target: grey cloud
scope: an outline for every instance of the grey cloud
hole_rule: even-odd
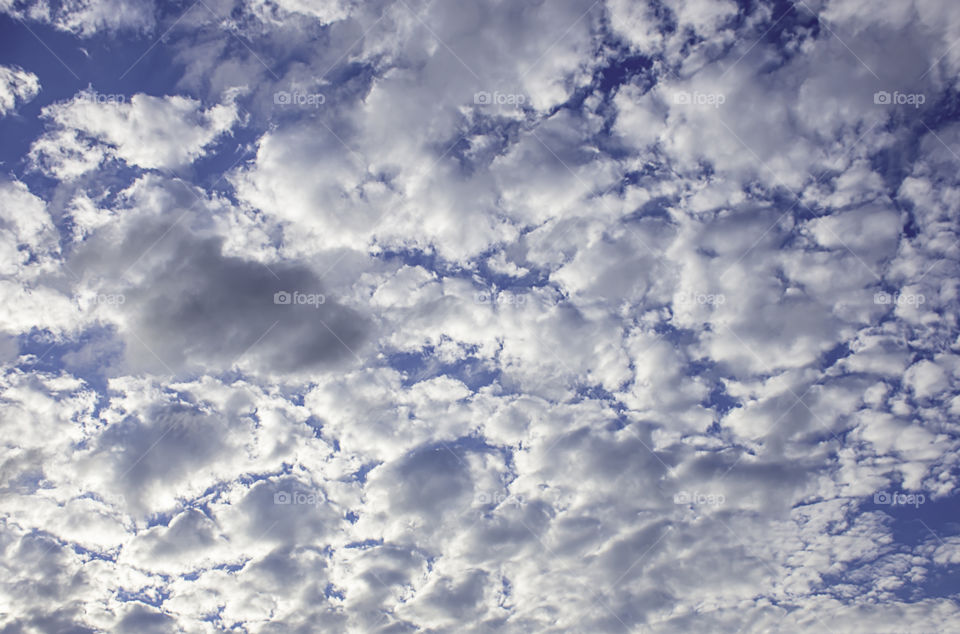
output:
[[[124,634],[169,634],[178,631],[175,619],[150,606],[135,601],[125,611],[124,615],[117,624],[117,631]]]
[[[239,512],[238,520],[242,525],[247,538],[256,542],[288,544],[293,543],[322,544],[323,537],[345,523],[341,513],[328,502],[322,490],[292,477],[285,477],[272,480],[259,482],[252,486],[235,505],[221,507],[218,513],[225,521],[235,512]],[[298,503],[292,496],[302,494],[310,503]],[[283,498],[277,496],[287,495],[291,497]]]
[[[931,509],[871,507],[873,492],[887,485],[941,499],[956,494],[957,335],[955,111],[947,109],[960,51],[948,1],[863,4],[863,0],[807,0],[821,21],[799,6],[726,0],[629,0],[472,4],[447,0],[324,6],[319,20],[286,17],[279,4],[224,2],[187,15],[164,44],[186,68],[175,89],[204,93],[208,104],[239,83],[237,143],[258,152],[196,201],[176,183],[148,174],[124,190],[122,170],[92,173],[72,183],[90,199],[76,209],[53,200],[81,229],[59,243],[76,278],[59,268],[59,250],[50,248],[30,264],[37,286],[0,283],[0,316],[14,335],[49,322],[85,338],[39,381],[9,381],[0,448],[4,525],[56,533],[58,541],[0,533],[13,581],[0,583],[18,616],[0,623],[12,631],[80,627],[135,631],[178,627],[262,631],[798,631],[941,631],[959,615],[951,589],[923,584],[956,558],[949,520],[934,524]],[[55,305],[42,270],[65,298],[86,290],[124,299],[69,312]],[[527,286],[525,304],[474,302],[475,287]],[[873,92],[917,89],[928,93],[924,110],[876,103]],[[274,104],[273,90],[323,91],[323,108]],[[65,137],[51,141],[83,169],[102,158]],[[273,303],[283,290],[326,294],[320,307]],[[473,102],[476,92],[525,95],[523,109]],[[92,365],[110,377],[89,391],[63,386]],[[896,514],[931,519],[916,548]],[[925,298],[923,305],[876,302],[879,287]],[[475,360],[492,372],[477,390],[459,383]],[[116,602],[116,578],[137,578],[123,589],[159,600]],[[284,504],[277,494],[323,494],[321,504]],[[116,561],[71,545],[112,543]],[[234,153],[226,139],[195,177]],[[690,97],[719,95],[723,107],[701,107]],[[114,334],[125,344],[125,360],[112,363]],[[126,148],[141,167],[150,153],[135,145]]]
[[[323,284],[316,274],[302,265],[264,264],[224,254],[222,240],[212,237],[200,237],[174,224],[145,222],[131,227],[118,246],[103,238],[88,245],[77,256],[79,270],[101,279],[101,293],[123,294],[123,303],[110,308],[121,318],[120,332],[125,342],[127,358],[134,368],[146,368],[162,374],[168,371],[187,372],[203,369],[224,372],[239,362],[257,372],[280,373],[318,371],[354,362],[361,350],[370,326],[369,320],[325,294]],[[125,279],[133,272],[140,277],[133,285]]]
[[[162,491],[175,492],[197,472],[225,455],[235,441],[231,436],[230,423],[218,414],[208,414],[194,406],[177,403],[155,405],[140,415],[130,416],[106,428],[96,441],[91,451],[82,461],[86,470],[110,473],[115,480],[111,485],[120,488],[131,510],[141,511],[153,507],[152,497]]]
[[[427,447],[417,450],[408,456],[391,470],[388,476],[384,473],[383,478],[395,478],[400,484],[399,490],[393,490],[391,498],[391,507],[395,512],[421,514],[433,517],[439,516],[450,509],[451,505],[469,491],[471,485],[470,476],[465,463],[454,451],[444,448]]]

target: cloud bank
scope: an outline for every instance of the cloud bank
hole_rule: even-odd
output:
[[[947,1],[646,2],[203,2],[178,7],[122,2],[3,3],[13,65],[0,67],[0,115],[36,110],[0,121],[11,140],[0,185],[0,523],[2,628],[27,632],[489,632],[859,632],[948,631],[959,618],[957,512],[960,386],[957,74],[960,68],[960,22]],[[30,61],[28,40],[49,58]]]

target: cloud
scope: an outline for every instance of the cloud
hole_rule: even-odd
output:
[[[31,101],[40,93],[40,83],[36,75],[19,67],[9,66],[0,66],[0,117],[15,111],[16,106]]]
[[[116,324],[125,341],[127,360],[133,367],[148,368],[155,372],[226,371],[236,366],[256,372],[301,372],[354,363],[363,348],[368,320],[329,293],[316,273],[304,266],[279,263],[269,265],[225,254],[220,239],[194,235],[168,216],[129,223],[125,233],[94,236],[77,252],[76,271],[96,283],[98,296],[124,298],[101,306],[101,318]]]
[[[48,23],[58,29],[89,38],[102,31],[114,32],[118,31],[147,32],[153,29],[156,19],[156,7],[154,2],[131,2],[127,0],[54,0],[50,2],[34,3],[24,2],[20,0],[7,0],[0,9],[18,19],[27,19]]]
[[[957,538],[949,518],[958,485],[957,234],[957,127],[951,106],[960,32],[945,3],[917,2],[877,7],[855,0],[817,0],[791,5],[678,0],[598,3],[216,3],[179,15],[99,14],[88,5],[36,6],[33,16],[138,55],[153,41],[114,39],[115,30],[163,28],[168,35],[142,63],[170,66],[155,77],[129,75],[129,98],[88,89],[66,102],[45,104],[28,157],[0,187],[0,292],[3,297],[0,384],[0,543],[10,580],[0,583],[7,629],[102,631],[245,630],[254,631],[775,631],[940,630],[959,616],[950,575]]]
[[[23,182],[16,180],[2,180],[0,184],[0,255],[0,274],[7,276],[15,276],[19,274],[29,274],[30,269],[40,269],[46,260],[59,253],[58,238],[45,202],[33,194]]]
[[[237,106],[230,101],[204,109],[198,100],[181,96],[156,97],[143,94],[133,94],[128,103],[123,96],[101,102],[97,97],[99,93],[88,91],[79,94],[72,100],[47,106],[42,115],[52,123],[53,129],[35,142],[30,154],[34,167],[61,180],[70,180],[100,166],[104,161],[114,158],[144,169],[174,169],[188,164],[203,156],[205,148],[230,129],[237,120]]]

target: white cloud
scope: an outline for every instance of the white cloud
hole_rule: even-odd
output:
[[[18,105],[30,101],[40,93],[40,83],[36,75],[19,67],[5,66],[0,66],[0,117],[14,111]]]
[[[24,183],[17,180],[2,180],[0,184],[0,275],[9,276],[24,274],[51,266],[48,257],[58,253],[57,236],[49,213],[43,200],[32,194]]]
[[[42,115],[53,124],[53,129],[38,140],[31,149],[31,159],[36,167],[61,180],[70,180],[97,168],[108,158],[118,158],[133,166],[149,169],[172,169],[191,163],[204,154],[206,148],[237,122],[237,108],[231,99],[204,110],[200,102],[189,97],[177,96],[156,97],[143,94],[133,95],[128,102],[122,100],[101,102],[88,96],[93,93],[81,93],[72,100],[45,107]]]
[[[924,91],[930,104],[949,98],[957,21],[934,1],[871,9],[856,1],[808,2],[826,20],[819,25],[803,10],[687,0],[594,4],[578,1],[555,4],[281,2],[214,6],[223,19],[185,18],[168,44],[185,68],[178,95],[102,103],[83,95],[45,108],[49,129],[32,145],[33,166],[60,181],[40,197],[18,179],[0,183],[0,257],[5,370],[0,375],[0,488],[5,576],[0,626],[15,629],[330,631],[848,631],[939,630],[959,617],[956,602],[934,582],[957,560],[953,528],[918,506],[886,504],[883,495],[925,496],[925,504],[951,504],[957,488],[957,231],[956,124],[873,100],[876,90]],[[255,154],[210,191],[206,162],[180,177],[109,169],[115,161],[146,170],[179,169],[211,154],[242,118],[244,141]],[[77,4],[76,33],[144,22],[130,16],[107,20]],[[272,90],[323,91],[322,108],[273,103]],[[324,294],[324,301],[301,305],[274,300],[280,291]],[[216,96],[239,78],[256,88]]]
[[[31,3],[18,0],[6,0],[0,4],[0,9],[19,19],[28,19],[48,23],[61,30],[77,34],[82,37],[91,37],[102,31],[114,32],[119,31],[148,32],[155,26],[156,16],[156,6],[153,0],[131,2],[130,0],[65,0],[58,2],[41,2]]]

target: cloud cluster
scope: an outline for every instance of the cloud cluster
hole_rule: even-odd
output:
[[[527,3],[385,2],[212,2],[169,17],[76,3],[9,11],[93,38],[113,38],[117,29],[152,30],[181,72],[175,85],[106,98],[91,87],[67,101],[46,103],[22,171],[0,183],[0,361],[0,548],[4,555],[0,624],[12,631],[599,631],[946,631],[960,616],[951,574],[960,558],[952,513],[958,482],[960,371],[957,203],[960,132],[952,105],[960,61],[960,27],[947,2],[917,0],[883,7],[852,0],[741,3],[692,0]]]

